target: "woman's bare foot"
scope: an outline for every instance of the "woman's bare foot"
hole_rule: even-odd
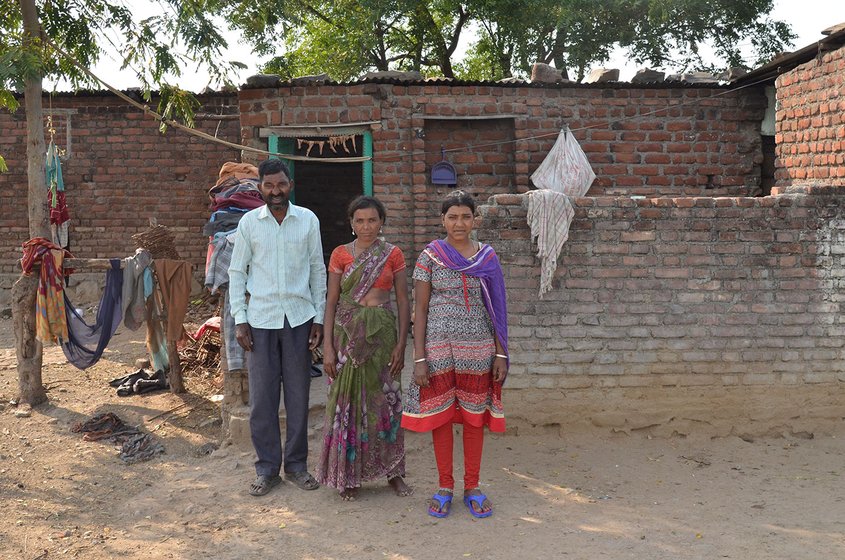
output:
[[[392,487],[397,496],[409,496],[413,494],[413,489],[407,485],[402,477],[396,476],[388,480],[389,485]]]
[[[343,501],[355,501],[358,496],[358,488],[347,488],[340,492],[340,496]]]

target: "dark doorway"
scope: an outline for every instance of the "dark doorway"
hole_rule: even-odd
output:
[[[763,160],[761,166],[761,186],[762,196],[769,196],[776,181],[775,176],[776,164],[776,147],[775,136],[762,135],[762,150]]]
[[[350,200],[364,193],[363,182],[362,163],[337,163],[317,161],[295,161],[295,203],[313,211],[320,221],[324,258],[327,264],[333,248],[352,240],[351,229],[346,212]],[[338,145],[336,154],[328,149],[328,139],[324,137],[310,137],[293,150],[295,154],[304,156],[310,150],[307,156],[329,160],[335,158],[362,156],[362,145],[361,136],[356,136],[354,146],[350,140],[343,150]],[[321,155],[313,142],[326,142]]]

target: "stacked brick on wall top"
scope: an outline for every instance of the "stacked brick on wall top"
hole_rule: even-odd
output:
[[[776,135],[778,162],[776,173],[777,186],[782,186],[818,184],[822,185],[845,186],[845,81],[845,46],[838,49],[821,54],[815,59],[779,76],[776,82],[777,102]]]
[[[61,94],[44,100],[45,121],[51,107],[56,116],[56,144],[70,155],[62,164],[70,217],[70,248],[74,255],[85,258],[108,258],[129,256],[136,249],[131,236],[148,228],[151,217],[174,232],[180,255],[200,267],[204,264],[207,242],[200,231],[209,216],[206,192],[215,182],[222,162],[240,160],[238,151],[194,137],[174,128],[161,135],[156,121],[111,95],[98,93],[79,95]],[[20,245],[28,238],[26,194],[25,112],[21,109],[14,113],[0,112],[0,151],[6,159],[11,171],[0,176],[0,205],[4,210],[0,218],[0,273],[12,277],[19,272]],[[226,140],[237,142],[239,126],[235,96],[230,93],[199,97],[203,104],[196,117],[196,128]]]
[[[845,197],[834,196],[829,188],[823,195],[789,195],[759,198],[668,198],[636,200],[604,197],[575,199],[576,217],[558,262],[553,291],[538,300],[539,264],[526,221],[526,195],[497,196],[481,209],[482,223],[478,238],[491,243],[503,262],[508,295],[511,359],[510,389],[576,391],[618,389],[703,388],[791,387],[845,382],[845,329],[841,321],[845,267]],[[523,412],[553,418],[555,410]]]

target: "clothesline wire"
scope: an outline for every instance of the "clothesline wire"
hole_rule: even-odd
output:
[[[116,96],[154,118],[158,121],[200,138],[236,149],[271,156],[281,156],[287,159],[311,161],[317,160],[341,163],[358,162],[371,158],[352,157],[348,158],[310,158],[301,156],[282,154],[227,141],[167,118],[153,110],[147,105],[138,102],[106,82],[59,47],[45,36],[44,41],[49,45],[59,54],[68,59],[71,63],[88,76],[100,83]]]
[[[209,134],[167,118],[153,110],[147,105],[138,102],[106,82],[46,37],[42,39],[59,54],[66,58],[81,71],[104,86],[113,94],[162,123],[203,139],[236,149],[269,156],[275,156],[296,161],[318,161],[328,163],[343,163],[360,162],[372,160],[372,156],[341,158],[315,158],[269,151],[228,141]],[[771,78],[765,78],[701,98],[674,104],[641,114],[600,121],[599,123],[569,129],[570,133],[602,127],[612,122],[625,122],[650,116],[678,108],[698,104],[701,100],[716,98],[767,82]],[[435,152],[422,152],[426,154],[466,152],[478,149],[557,136],[561,131],[555,131],[511,140],[469,145],[458,148],[442,149]],[[415,151],[404,154],[386,155],[377,159],[381,162],[388,162],[395,158],[399,159],[415,155]]]

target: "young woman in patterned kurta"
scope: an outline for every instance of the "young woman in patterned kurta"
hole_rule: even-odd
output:
[[[484,426],[495,432],[503,432],[505,427],[500,390],[508,371],[507,342],[507,316],[503,276],[497,256],[491,247],[471,240],[475,209],[474,199],[460,190],[445,199],[442,205],[442,220],[447,233],[446,239],[431,242],[418,258],[415,268],[414,378],[406,395],[402,426],[413,431],[432,431],[440,488],[429,503],[429,515],[443,518],[449,513],[454,485],[452,470],[453,438],[452,423],[462,423],[465,462],[464,502],[474,517],[487,517],[493,513],[491,503],[478,487]]]
[[[349,206],[349,217],[356,239],[335,249],[330,257],[323,360],[324,369],[331,381],[327,404],[322,451],[317,471],[319,483],[338,489],[343,500],[354,500],[362,482],[385,477],[398,495],[409,495],[412,491],[404,482],[405,460],[403,434],[400,425],[402,406],[399,378],[404,365],[404,356],[410,317],[404,256],[398,248],[378,238],[386,214],[383,204],[373,197],[357,197]],[[396,317],[391,310],[390,292],[395,287],[399,328],[397,335]]]

